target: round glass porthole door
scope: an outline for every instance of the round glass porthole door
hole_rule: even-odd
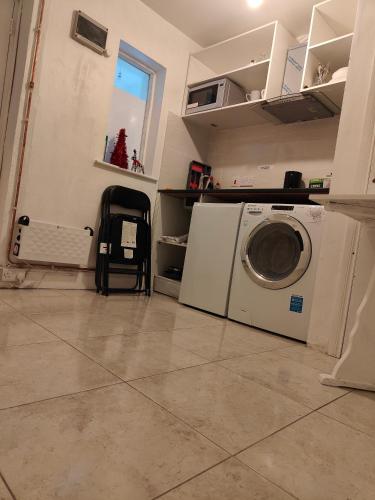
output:
[[[300,222],[290,216],[280,214],[269,217],[255,228],[245,240],[243,244],[241,257],[245,268],[252,280],[262,287],[272,289],[280,289],[288,287],[298,281],[306,271],[311,259],[311,240],[306,230]]]

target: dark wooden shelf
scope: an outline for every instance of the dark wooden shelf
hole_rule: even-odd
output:
[[[184,199],[188,198],[198,200],[201,195],[208,195],[223,201],[238,202],[282,203],[315,204],[315,202],[309,199],[309,195],[324,194],[329,194],[329,189],[316,188],[312,189],[301,188],[299,189],[248,189],[236,188],[234,189],[206,190],[163,189],[157,190],[161,194]]]

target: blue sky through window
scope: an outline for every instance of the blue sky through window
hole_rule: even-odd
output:
[[[117,61],[115,76],[115,86],[119,89],[127,92],[139,98],[144,101],[147,101],[149,85],[150,75],[130,63],[119,57]]]

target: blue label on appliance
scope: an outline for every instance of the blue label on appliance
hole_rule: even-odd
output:
[[[303,304],[304,298],[301,296],[293,295],[291,296],[290,305],[290,311],[293,312],[298,313],[302,313],[303,309]]]

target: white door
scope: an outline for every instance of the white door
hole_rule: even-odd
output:
[[[3,104],[4,88],[5,77],[8,60],[10,40],[11,34],[11,22],[13,15],[15,0],[1,0],[0,3],[0,114],[2,109]]]

